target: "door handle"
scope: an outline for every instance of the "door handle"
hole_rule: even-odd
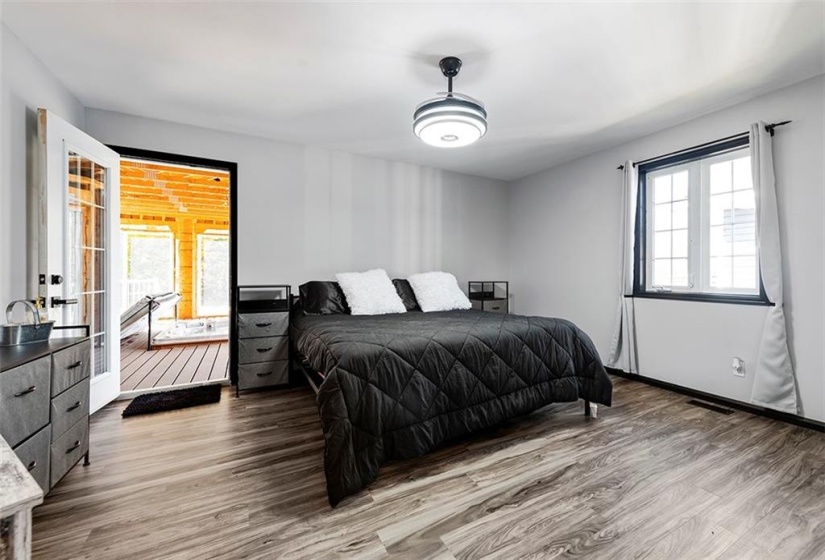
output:
[[[51,297],[51,307],[56,307],[64,305],[74,305],[78,304],[78,298],[64,299],[55,296]]]

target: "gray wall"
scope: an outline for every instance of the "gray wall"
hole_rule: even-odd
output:
[[[792,358],[795,363],[804,416],[825,421],[825,377],[823,316],[825,244],[822,219],[825,212],[823,122],[825,86],[821,76],[640,139],[550,169],[511,184],[509,201],[510,265],[514,310],[519,313],[566,317],[580,324],[592,337],[603,357],[607,354],[614,324],[619,285],[618,240],[622,173],[615,168],[626,159],[641,160],[747,130],[750,123],[757,120],[772,122],[791,119],[795,122],[777,130],[774,147],[784,257],[786,310],[789,322]],[[655,300],[636,300],[640,374],[747,402],[765,314],[762,307]],[[731,375],[731,362],[734,355],[746,360],[746,378]]]
[[[4,24],[0,21],[0,304],[4,307],[9,300],[27,297],[27,268],[29,261],[27,254],[27,187],[32,185],[36,179],[37,159],[37,108],[48,108],[77,127],[84,127],[84,108],[31,53]]]
[[[503,182],[399,163],[103,111],[86,110],[86,132],[104,143],[238,162],[239,281],[243,284],[266,283],[289,283],[295,286],[311,279],[333,279],[336,272],[364,270],[373,267],[384,267],[392,277],[436,269],[454,272],[463,288],[469,279],[499,277],[507,272],[506,248],[507,186]]]

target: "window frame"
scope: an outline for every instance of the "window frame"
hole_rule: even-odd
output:
[[[749,135],[745,134],[712,144],[685,150],[674,155],[656,159],[638,165],[637,199],[634,248],[634,269],[633,298],[641,298],[768,306],[774,305],[767,297],[761,278],[759,255],[757,250],[757,264],[759,285],[758,294],[741,294],[699,291],[693,292],[669,291],[656,291],[649,289],[647,283],[648,269],[648,224],[647,175],[652,172],[685,164],[739,150],[749,145]],[[699,239],[689,241],[688,258],[696,258],[695,249],[700,243]],[[701,203],[706,204],[704,197],[700,196]]]

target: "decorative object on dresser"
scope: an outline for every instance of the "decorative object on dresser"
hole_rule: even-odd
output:
[[[69,470],[83,457],[88,465],[89,431],[90,362],[91,347],[87,329],[87,336],[70,338],[53,338],[47,341],[0,348],[0,435],[13,450],[46,494],[52,489]]]
[[[283,385],[289,384],[290,364],[289,334],[291,289],[290,285],[249,285],[238,286],[235,297],[234,336],[232,336],[231,378],[236,386],[236,397],[243,390]]]
[[[509,313],[509,281],[469,281],[468,288],[469,299],[471,300],[473,309],[505,314]]]

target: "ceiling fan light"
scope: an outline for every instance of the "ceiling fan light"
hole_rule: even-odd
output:
[[[414,125],[415,134],[424,142],[435,147],[454,148],[467,146],[479,140],[486,132],[486,123],[478,118],[452,114],[436,114],[421,117]]]
[[[452,80],[457,74],[462,62],[454,57],[447,57],[440,62],[442,71],[449,81],[449,90],[435,98],[425,101],[417,106],[414,112],[413,130],[416,136],[426,143],[435,147],[452,148],[464,147],[477,141],[487,133],[487,113],[483,103],[466,95],[452,92]]]

